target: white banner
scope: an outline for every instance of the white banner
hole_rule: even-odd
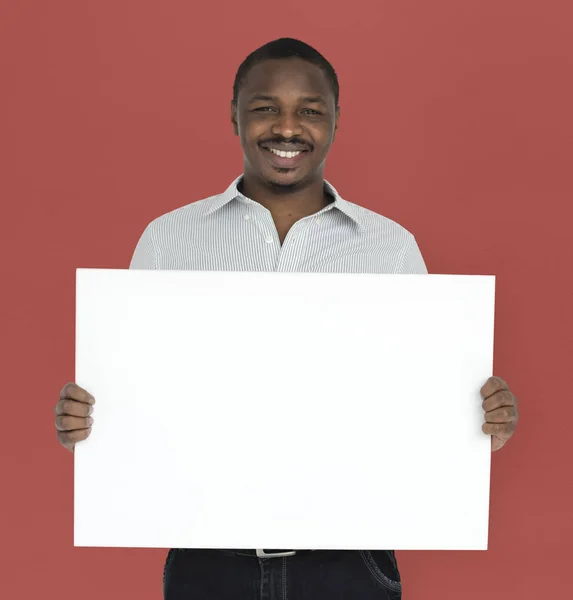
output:
[[[270,273],[77,269],[76,382],[96,397],[93,432],[75,451],[75,542],[76,546],[214,548],[363,549],[487,549],[490,469],[490,437],[482,433],[481,387],[492,373],[495,277],[491,276]]]

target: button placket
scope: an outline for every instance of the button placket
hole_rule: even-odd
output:
[[[261,240],[263,247],[261,250],[265,256],[265,262],[268,262],[269,270],[276,271],[280,258],[280,244],[278,244],[278,236],[274,222],[270,213],[265,210],[260,210],[257,214],[252,216],[251,220],[256,226],[261,236]]]
[[[286,237],[280,252],[277,267],[277,271],[282,272],[293,272],[297,270],[299,265],[305,258],[304,253],[306,250],[306,240],[312,220],[302,219],[294,224]],[[301,254],[301,244],[303,252]]]

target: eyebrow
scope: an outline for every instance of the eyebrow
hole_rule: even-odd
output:
[[[265,101],[278,102],[278,98],[275,96],[266,95],[262,94],[256,94],[249,99],[249,103],[257,101]],[[300,98],[301,102],[327,104],[324,98],[321,94],[316,96],[307,96]]]

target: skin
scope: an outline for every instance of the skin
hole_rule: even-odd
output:
[[[319,211],[332,200],[324,193],[323,182],[324,164],[338,128],[340,111],[336,105],[333,91],[323,71],[319,68],[300,59],[268,60],[252,68],[242,86],[236,104],[231,103],[231,120],[235,135],[239,136],[244,156],[244,176],[242,192],[268,209],[271,213],[282,243],[291,227],[296,221]],[[95,399],[88,391],[73,383],[67,383],[62,389],[55,410],[55,424],[59,443],[73,453],[76,444],[87,438],[92,430]],[[492,438],[492,451],[500,450],[513,434],[519,417],[516,398],[503,380],[498,377],[490,377],[480,390],[484,415],[483,432]],[[295,142],[310,149],[308,157],[296,168],[286,170],[273,167],[260,144],[286,144]],[[308,97],[319,98],[319,101],[308,102]],[[256,96],[265,96],[273,99],[261,99]]]
[[[76,383],[70,382],[64,386],[60,392],[60,397],[55,409],[55,423],[58,439],[61,445],[68,450],[74,452],[75,444],[84,440],[91,434],[93,422],[93,418],[91,416],[95,402],[95,398],[84,389],[79,386]]]
[[[482,407],[484,411],[484,423],[481,428],[484,433],[492,436],[492,451],[496,451],[502,448],[514,433],[519,419],[518,401],[514,394],[510,391],[506,382],[501,378],[494,376],[489,378],[480,391],[481,397],[483,398]]]
[[[235,135],[239,136],[244,156],[244,173],[242,191],[245,195],[259,203],[270,211],[282,243],[293,224],[300,219],[318,212],[332,200],[324,192],[324,165],[339,125],[340,109],[336,105],[334,92],[325,74],[320,68],[301,59],[287,59],[263,61],[251,69],[241,87],[236,104],[231,103],[231,120]],[[301,165],[291,169],[279,169],[271,165],[272,158],[262,145],[280,146],[284,149],[294,144],[293,149],[303,146],[310,151]]]

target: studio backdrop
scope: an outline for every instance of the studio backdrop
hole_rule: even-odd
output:
[[[326,177],[344,197],[398,222],[415,235],[430,273],[496,275],[495,373],[507,380],[520,402],[521,419],[515,436],[492,460],[489,550],[482,552],[397,552],[406,600],[481,600],[566,598],[570,587],[573,481],[570,467],[572,452],[571,366],[573,357],[572,210],[573,84],[573,5],[559,0],[369,0],[272,3],[162,0],[1,0],[0,5],[0,201],[2,425],[0,487],[0,597],[8,599],[115,600],[160,598],[164,550],[73,548],[73,457],[56,442],[53,411],[62,385],[75,379],[75,268],[127,268],[139,237],[150,220],[186,204],[222,192],[242,170],[242,152],[229,117],[235,69],[251,51],[275,37],[296,37],[316,47],[334,65],[340,80],[341,125],[327,162]],[[380,456],[379,476],[392,467]]]

